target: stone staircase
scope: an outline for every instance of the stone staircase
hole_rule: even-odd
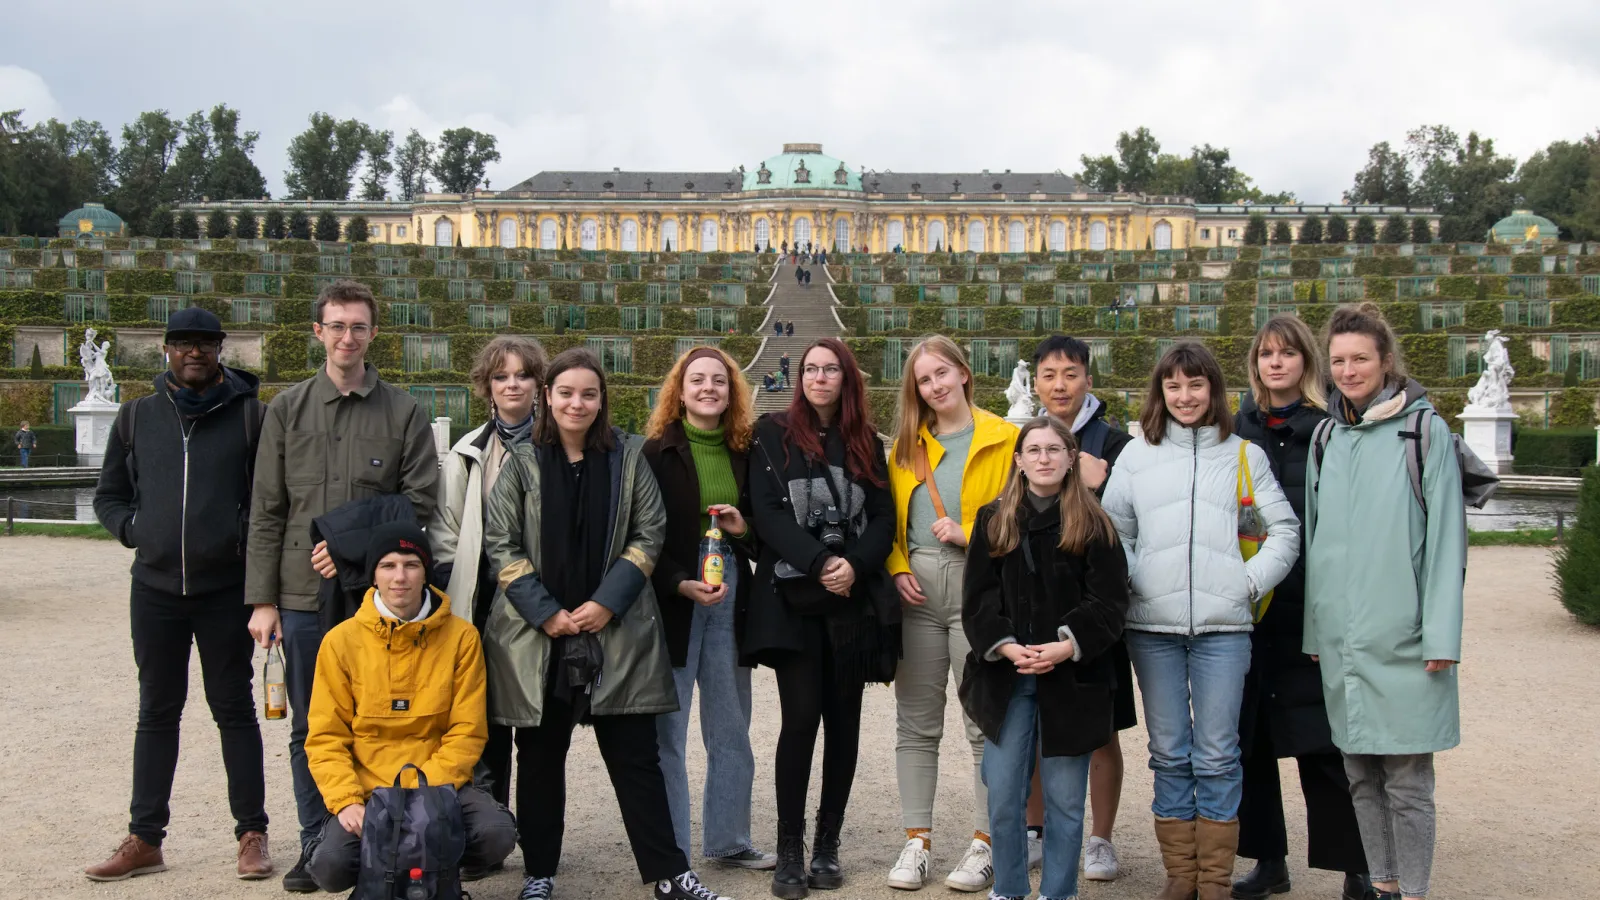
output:
[[[809,286],[801,287],[795,282],[794,267],[784,263],[777,267],[774,283],[776,288],[767,304],[769,311],[761,336],[766,340],[762,351],[745,372],[755,392],[755,415],[784,410],[789,405],[792,395],[790,390],[767,392],[761,390],[762,376],[779,368],[779,359],[785,351],[790,355],[790,382],[799,383],[801,354],[810,343],[819,337],[841,335],[840,327],[832,311],[837,302],[831,291],[824,266],[809,266],[813,278]],[[775,321],[794,322],[794,335],[781,337],[773,334],[772,329]]]

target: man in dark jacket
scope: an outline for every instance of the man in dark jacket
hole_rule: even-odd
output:
[[[29,466],[31,454],[37,446],[37,434],[30,430],[29,422],[21,421],[19,430],[15,436],[15,445],[19,455],[20,467],[25,468]]]
[[[286,687],[292,716],[289,747],[302,850],[299,862],[284,876],[285,890],[311,893],[318,888],[305,869],[313,840],[319,833],[327,810],[305,761],[304,745],[317,653],[324,632],[317,597],[324,578],[336,577],[338,570],[324,541],[312,541],[312,520],[350,501],[387,494],[402,494],[410,500],[420,526],[425,528],[434,511],[438,464],[429,422],[408,392],[385,383],[364,357],[375,333],[377,305],[370,288],[343,278],[323,288],[314,306],[314,332],[326,351],[326,363],[313,377],[275,396],[263,424],[252,501],[245,602],[253,607],[249,632],[264,647],[281,638],[284,646]]]
[[[170,817],[169,802],[178,756],[180,718],[187,694],[191,641],[199,650],[206,698],[219,731],[238,848],[237,874],[246,879],[266,878],[273,870],[267,846],[262,743],[251,688],[253,644],[247,627],[250,611],[244,604],[244,560],[252,468],[264,407],[257,397],[258,381],[253,375],[221,366],[218,359],[225,334],[215,314],[191,307],[172,314],[164,342],[169,370],[156,378],[153,394],[122,406],[109,439],[93,505],[99,522],[126,546],[135,549],[130,596],[132,637],[140,688],[129,834],[109,860],[85,870],[90,880],[109,881],[165,870],[160,846]]]
[[[1033,364],[1034,389],[1048,414],[1068,424],[1080,444],[1079,466],[1086,485],[1100,495],[1123,448],[1133,439],[1128,433],[1114,428],[1105,421],[1106,407],[1093,394],[1090,347],[1082,340],[1063,335],[1051,335],[1037,344]],[[1088,880],[1111,881],[1121,872],[1111,837],[1120,798],[1124,767],[1118,733],[1137,724],[1131,665],[1124,642],[1119,638],[1108,655],[1118,680],[1113,701],[1113,731],[1110,742],[1095,752],[1091,762],[1090,781],[1093,832],[1086,843],[1084,856],[1085,876]],[[1030,830],[1042,831],[1043,812],[1041,791],[1032,794],[1029,812]]]

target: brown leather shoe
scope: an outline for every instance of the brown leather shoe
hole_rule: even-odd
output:
[[[101,882],[125,880],[134,876],[161,872],[166,870],[161,849],[146,842],[137,836],[128,834],[109,859],[102,863],[84,869],[88,879]]]
[[[274,871],[269,852],[267,834],[259,832],[246,832],[239,840],[237,871],[238,878],[245,880],[258,880],[266,878]]]

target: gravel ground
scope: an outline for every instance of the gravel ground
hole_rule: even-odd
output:
[[[166,854],[169,872],[116,884],[91,884],[80,871],[105,857],[122,836],[127,816],[131,736],[136,716],[136,685],[125,610],[128,551],[108,541],[13,536],[0,542],[0,707],[5,725],[0,737],[0,897],[259,898],[283,896],[277,880],[249,883],[233,878],[234,851],[217,740],[201,693],[196,662]],[[1441,756],[1438,763],[1439,841],[1434,897],[1600,897],[1600,861],[1589,825],[1600,762],[1600,704],[1595,703],[1594,674],[1600,666],[1600,633],[1577,626],[1554,599],[1546,550],[1478,547],[1471,552],[1463,693],[1464,746]],[[893,700],[887,688],[870,687],[866,702],[862,757],[845,831],[846,888],[819,898],[905,898],[882,883],[901,844],[893,756]],[[557,894],[561,899],[648,897],[637,881],[613,798],[591,736],[580,730],[570,760],[567,848]],[[1158,891],[1163,877],[1147,811],[1151,793],[1141,730],[1122,737],[1130,765],[1116,837],[1126,876],[1112,885],[1086,884],[1084,898],[1148,898]],[[938,801],[934,872],[941,877],[963,849],[968,795],[964,746],[953,701],[946,730],[944,790]],[[776,691],[769,671],[757,674],[753,737],[759,762],[754,829],[759,845],[772,847],[774,828],[770,767],[778,719]],[[263,721],[274,848],[280,872],[293,863],[294,816],[287,763],[287,723]],[[703,868],[708,884],[745,900],[767,896],[767,875]],[[1294,897],[1337,897],[1337,876],[1308,870],[1293,858]],[[513,853],[509,872],[469,887],[478,899],[515,897],[521,857]],[[1292,847],[1303,846],[1305,830],[1291,760],[1283,771]],[[703,774],[703,754],[694,746],[689,760],[693,779]],[[937,882],[923,896],[955,897]]]

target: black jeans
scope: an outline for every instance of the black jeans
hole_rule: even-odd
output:
[[[461,861],[462,867],[486,867],[503,861],[515,846],[517,831],[511,813],[483,790],[469,785],[459,789],[458,797],[465,834],[465,848]],[[360,870],[361,836],[346,832],[335,815],[327,815],[321,827],[319,841],[315,843],[308,866],[308,873],[323,891],[334,893],[348,891],[356,885]]]
[[[155,846],[161,845],[170,816],[169,802],[178,758],[180,722],[187,696],[191,643],[198,648],[206,699],[219,732],[236,838],[250,831],[265,832],[263,749],[251,684],[253,643],[247,628],[252,609],[243,603],[243,585],[208,593],[186,596],[168,594],[134,580],[130,594],[131,634],[140,687],[138,722],[134,742],[130,833]]]
[[[802,823],[806,818],[806,798],[819,726],[826,726],[819,813],[836,818],[842,817],[849,799],[857,764],[864,682],[841,683],[835,675],[831,645],[821,616],[804,616],[804,650],[787,654],[774,665],[780,702],[782,723],[776,751],[775,778],[778,819],[782,822]]]
[[[1366,873],[1367,864],[1341,753],[1302,755],[1296,758],[1307,813],[1308,867],[1341,872]],[[1243,758],[1243,791],[1239,811],[1240,831],[1238,856],[1259,860],[1287,857],[1288,847],[1278,760],[1271,745],[1269,725],[1264,708],[1255,726],[1255,744]]]
[[[598,746],[612,783],[622,819],[643,884],[672,878],[689,870],[688,861],[676,840],[660,761],[654,715],[594,715],[591,719]],[[571,707],[547,692],[540,727],[515,729],[518,774],[516,786],[518,825],[527,877],[553,877],[557,872],[562,848],[566,794],[565,765],[574,726]]]

